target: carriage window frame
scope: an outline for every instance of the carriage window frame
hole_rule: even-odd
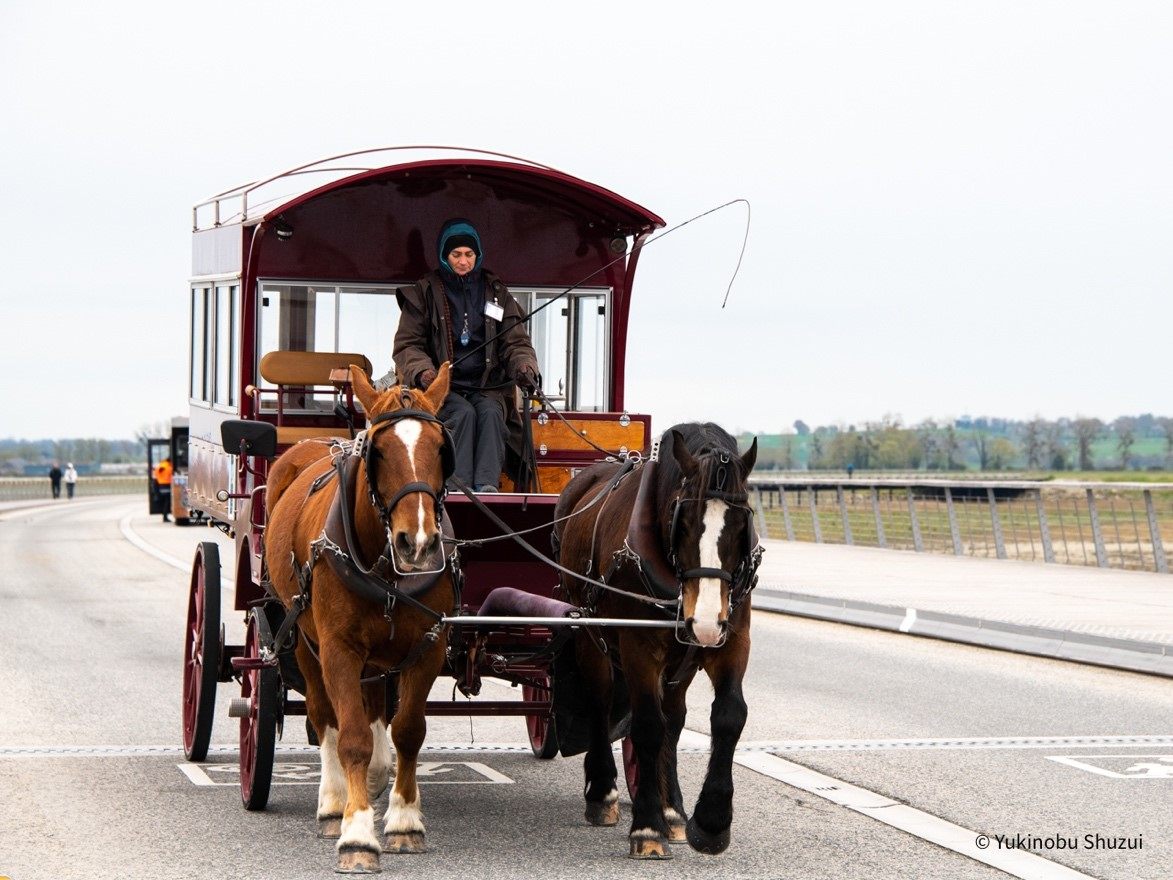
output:
[[[263,313],[266,288],[277,287],[313,288],[319,293],[331,292],[332,307],[327,320],[332,351],[338,351],[343,331],[341,324],[342,294],[364,291],[377,291],[378,295],[388,297],[395,307],[394,324],[388,328],[391,340],[386,352],[390,370],[395,368],[391,358],[395,330],[399,316],[396,289],[413,282],[408,281],[374,282],[351,280],[266,277],[257,279],[253,318],[254,336],[254,353],[252,369],[259,385],[263,383],[260,371],[260,361],[269,351],[290,349],[273,349],[262,342],[267,329]],[[287,399],[284,412],[298,414],[320,414],[318,408],[291,406]],[[276,403],[270,394],[260,397],[262,413],[276,412]],[[359,351],[372,361],[373,379],[381,378],[380,365],[376,360],[375,352]],[[315,325],[311,332],[315,334],[320,330],[315,317]],[[327,398],[320,397],[319,402],[322,406],[326,405]]]
[[[240,337],[240,320],[239,279],[228,279],[212,283],[212,303],[211,312],[214,324],[211,328],[212,386],[209,400],[214,410],[229,413],[238,412],[240,361],[241,356]],[[221,311],[221,296],[225,301]]]
[[[560,395],[556,385],[546,384],[557,380],[552,376],[543,375],[544,392],[559,410],[565,412],[605,412],[609,410],[613,385],[613,336],[612,331],[613,287],[579,287],[567,293],[565,288],[533,286],[509,286],[510,291],[518,301],[524,314],[530,314],[535,304],[561,295],[567,310],[566,321],[565,358],[562,368],[565,379],[565,389]],[[587,301],[597,306],[600,297],[602,301],[602,373],[596,373],[600,387],[597,404],[584,407],[582,398],[584,365],[580,363],[581,333],[585,325],[583,309]],[[535,332],[530,328],[531,339]],[[549,309],[560,308],[556,304]],[[543,355],[539,352],[539,362]]]
[[[189,288],[189,319],[190,323],[189,344],[189,403],[204,405],[210,404],[213,378],[210,374],[214,371],[214,364],[212,348],[209,337],[209,319],[212,315],[212,302],[214,298],[215,283],[210,281],[193,282]],[[197,327],[197,314],[200,321]]]

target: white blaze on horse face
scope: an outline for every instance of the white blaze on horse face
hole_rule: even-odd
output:
[[[422,432],[422,423],[416,419],[400,419],[394,423],[395,434],[401,439],[406,448],[411,469],[413,481],[418,481],[415,458],[415,449]],[[425,513],[424,508],[424,497],[423,493],[417,493],[418,503],[416,546],[421,548],[427,545],[427,536],[424,530]]]
[[[693,632],[698,642],[703,646],[714,646],[719,643],[721,635],[720,621],[725,609],[722,600],[722,581],[716,578],[700,578],[698,582],[698,593],[693,618]],[[725,501],[709,500],[706,504],[699,544],[700,566],[704,568],[721,568],[718,549],[728,507]]]

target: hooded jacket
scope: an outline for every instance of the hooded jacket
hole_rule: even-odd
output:
[[[444,283],[438,272],[430,272],[415,284],[397,289],[396,293],[401,315],[394,342],[394,358],[398,381],[417,388],[421,374],[461,355],[455,344],[455,322],[444,291]],[[514,381],[525,364],[538,374],[537,358],[524,323],[524,315],[518,302],[494,273],[482,271],[486,302],[494,302],[505,310],[502,322],[484,315],[485,338],[493,340],[480,351],[469,356],[483,362],[479,385],[485,394],[500,399],[507,412],[506,399],[512,399]]]

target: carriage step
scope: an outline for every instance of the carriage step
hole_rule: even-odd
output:
[[[246,718],[250,716],[252,701],[245,698],[237,697],[231,699],[228,711],[228,716],[234,718]]]
[[[256,670],[276,667],[278,662],[275,658],[272,660],[265,660],[259,657],[251,656],[237,656],[231,658],[230,663],[231,668],[235,670]]]

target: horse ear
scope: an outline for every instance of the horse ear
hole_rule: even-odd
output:
[[[436,377],[424,392],[424,397],[432,413],[438,413],[444,402],[450,390],[450,362],[446,361],[440,366]]]
[[[372,385],[367,377],[365,372],[360,366],[352,364],[349,368],[351,384],[355,395],[359,400],[368,417],[372,415],[376,403],[380,395]]]
[[[756,461],[758,446],[758,439],[755,435],[750,447],[741,457],[741,461],[747,475],[752,472]]]
[[[684,475],[690,478],[696,474],[698,467],[697,461],[687,448],[686,442],[682,434],[674,429],[670,429],[672,455]]]

